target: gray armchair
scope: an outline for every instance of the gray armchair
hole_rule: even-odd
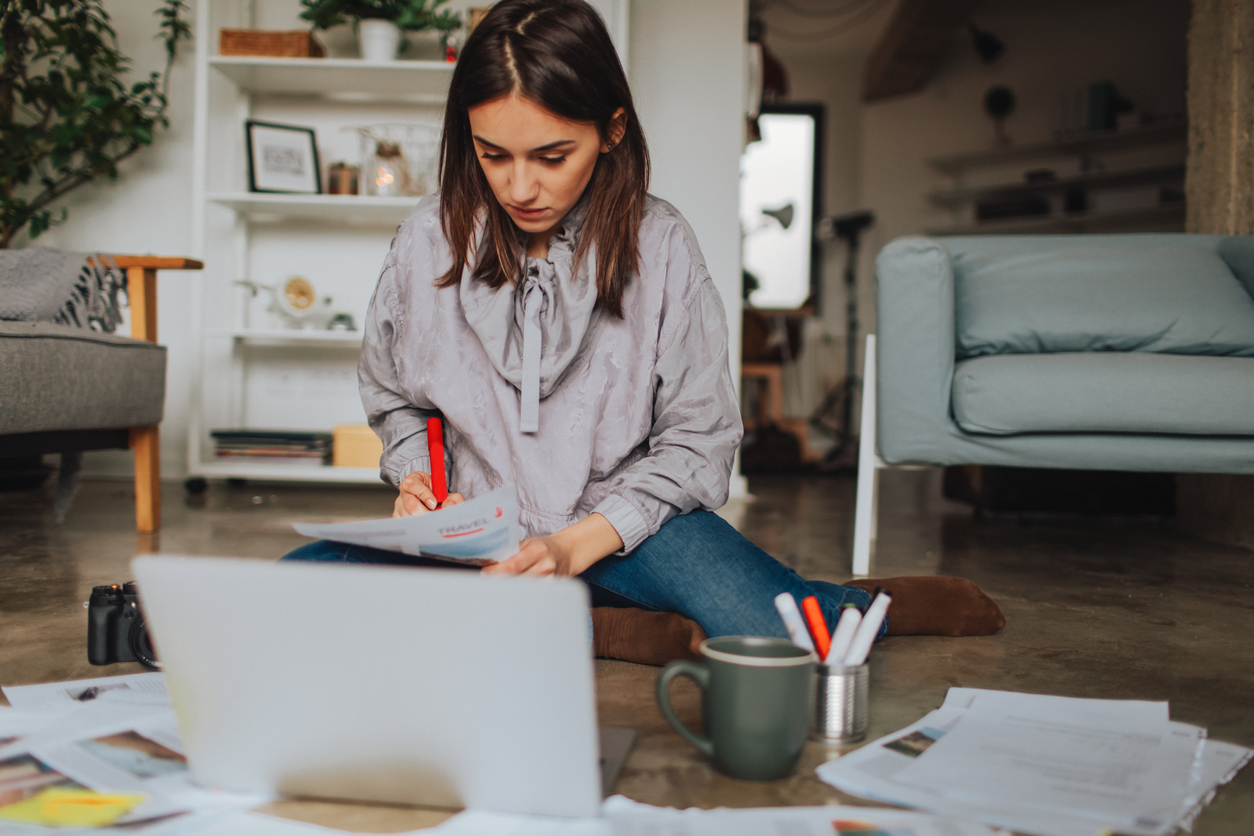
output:
[[[876,258],[877,336],[868,340],[853,573],[866,575],[874,539],[875,471],[897,464],[965,464],[1131,471],[1254,473],[1254,236],[1152,235],[1008,236],[897,239]]]
[[[19,295],[11,290],[0,311],[0,458],[30,458],[58,452],[64,456],[86,450],[130,447],[134,454],[137,531],[150,533],[160,528],[159,427],[164,412],[166,349],[157,344],[157,270],[202,269],[201,261],[151,256],[114,256],[107,260],[125,273],[131,316],[130,338],[89,328],[84,310],[78,325],[53,320],[44,308],[58,309],[63,291],[60,284],[19,294],[33,301],[27,306],[16,304]],[[65,254],[65,263],[73,264],[73,254]]]

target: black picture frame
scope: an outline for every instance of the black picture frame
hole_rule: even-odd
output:
[[[249,187],[250,192],[262,193],[319,195],[323,193],[320,165],[315,132],[312,128],[246,119],[245,124]],[[290,172],[257,170],[258,152],[263,150],[263,140],[267,132],[271,139],[278,139],[288,133],[299,136],[299,141],[275,142],[275,146],[285,151],[301,153],[310,171],[309,175],[300,175]],[[308,187],[295,181],[298,176],[309,179]]]

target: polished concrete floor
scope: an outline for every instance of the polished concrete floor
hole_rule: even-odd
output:
[[[1187,538],[1157,519],[974,518],[968,509],[941,500],[937,472],[891,471],[883,479],[880,541],[872,575],[945,574],[974,579],[1002,605],[1008,624],[999,635],[977,638],[896,637],[883,641],[872,654],[871,738],[911,723],[943,700],[947,687],[958,685],[1094,697],[1170,700],[1172,718],[1205,726],[1214,738],[1254,747],[1254,553]],[[177,482],[164,485],[164,528],[156,537],[134,534],[131,488],[123,482],[86,482],[64,525],[53,524],[49,490],[0,494],[0,684],[20,684],[100,675],[86,662],[84,606],[91,585],[129,579],[128,559],[149,551],[272,559],[305,541],[289,528],[293,519],[378,517],[390,513],[391,495],[383,489],[302,488],[270,485],[213,486],[204,497],[188,499]],[[812,767],[841,753],[812,743],[794,777],[755,785],[720,776],[664,722],[653,701],[655,668],[602,660],[597,666],[601,723],[634,727],[640,734],[616,790],[649,804],[689,806],[861,803],[817,781]],[[750,482],[756,501],[729,510],[742,531],[761,546],[810,577],[839,581],[848,577],[854,484],[849,479],[765,477]],[[391,832],[432,824],[447,815],[441,812],[310,802],[281,802],[271,812],[340,827]],[[1254,770],[1251,766],[1221,791],[1194,831],[1201,836],[1254,833]],[[681,681],[673,690],[678,712],[693,724],[700,723],[696,689]],[[129,672],[139,667],[120,664],[109,671]]]

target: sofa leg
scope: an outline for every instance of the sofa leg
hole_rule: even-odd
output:
[[[866,336],[860,427],[859,450],[852,570],[853,577],[867,577],[870,571],[870,563],[876,542],[878,509],[878,471],[886,466],[877,453],[876,444],[876,335]]]
[[[155,426],[131,427],[130,436],[130,445],[134,454],[137,531],[146,533],[153,532],[160,528],[160,493],[159,428]]]

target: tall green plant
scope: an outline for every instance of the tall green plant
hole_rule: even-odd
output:
[[[180,39],[190,38],[190,28],[182,15],[187,11],[185,0],[161,0],[157,37],[164,41],[167,59],[165,68],[127,86],[124,80],[131,61],[118,50],[117,38],[101,0],[0,0],[0,248],[7,248],[24,227],[32,239],[66,218],[65,208],[55,220],[49,207],[56,199],[102,175],[117,179],[119,162],[152,143],[156,126],[168,127],[167,112],[169,75]]]
[[[448,0],[360,0],[302,0],[303,10],[300,18],[311,22],[313,28],[325,30],[337,25],[364,19],[377,19],[395,22],[400,29],[408,31],[435,30],[446,33],[461,27],[460,17],[451,10],[438,10]]]

